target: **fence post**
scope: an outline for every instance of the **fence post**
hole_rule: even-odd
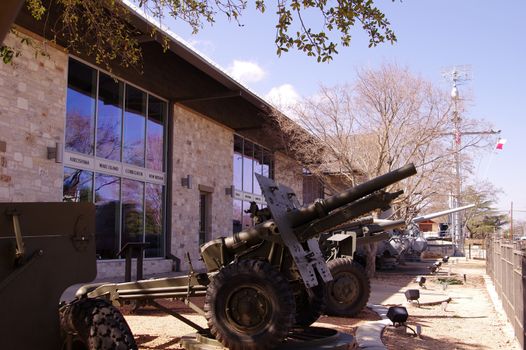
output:
[[[526,299],[526,255],[524,250],[521,250],[521,260],[522,264],[521,268],[522,284],[522,308],[521,306],[522,318],[521,320],[522,324],[522,333],[517,335],[521,344],[524,350],[526,346],[526,312],[524,312],[524,306]]]

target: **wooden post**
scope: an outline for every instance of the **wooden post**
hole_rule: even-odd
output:
[[[517,335],[518,338],[520,343],[523,348],[523,350],[526,346],[526,313],[524,309],[525,305],[524,304],[526,301],[526,256],[523,251],[521,251],[522,255],[521,254],[522,264],[521,274],[522,278],[522,299],[523,303],[522,308],[522,333]]]

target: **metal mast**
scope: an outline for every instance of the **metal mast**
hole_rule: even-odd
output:
[[[459,110],[459,105],[460,97],[458,85],[468,80],[468,75],[465,69],[461,71],[455,66],[452,71],[445,73],[444,76],[452,81],[451,97],[453,102],[453,111],[451,119],[453,126],[453,133],[454,139],[453,143],[454,157],[454,166],[453,170],[454,178],[454,184],[450,198],[450,207],[453,208],[460,207],[461,205],[460,195],[462,190],[460,154],[462,140],[461,125],[461,118]],[[451,214],[453,244],[457,247],[457,251],[462,254],[464,250],[464,237],[462,227],[461,213],[456,212]]]
[[[450,195],[450,209],[462,206],[461,200],[462,186],[461,161],[462,135],[472,135],[499,134],[501,130],[475,131],[462,131],[461,126],[461,117],[459,109],[460,96],[458,86],[466,81],[471,80],[470,75],[470,66],[457,66],[449,71],[443,72],[443,76],[452,82],[451,96],[453,103],[453,111],[451,120],[453,124],[453,132],[449,134],[454,136],[453,146],[454,154],[454,165],[453,169],[454,179],[454,185]],[[463,228],[462,215],[459,211],[451,214],[452,232],[453,243],[456,247],[456,253],[460,255],[464,255],[464,250],[465,236]]]

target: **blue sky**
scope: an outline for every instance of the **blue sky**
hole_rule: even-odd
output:
[[[321,64],[301,53],[292,51],[277,58],[274,40],[276,19],[271,7],[262,15],[249,10],[241,18],[242,28],[219,17],[214,25],[203,29],[194,36],[185,24],[164,20],[170,29],[258,94],[267,97],[278,92],[286,98],[315,95],[320,83],[327,85],[353,82],[356,70],[362,67],[376,67],[384,63],[394,62],[403,66],[446,89],[450,89],[450,84],[442,76],[442,72],[456,65],[467,65],[471,73],[471,80],[460,88],[460,93],[471,96],[471,106],[464,116],[488,120],[495,128],[502,130],[501,137],[508,140],[503,151],[490,157],[489,151],[475,162],[476,174],[479,178],[485,177],[505,192],[500,198],[499,209],[509,211],[511,200],[517,210],[526,210],[526,113],[522,104],[526,102],[526,44],[524,18],[526,11],[526,0],[495,1],[483,0],[455,1],[451,0],[431,1],[404,0],[403,2],[377,1],[388,17],[399,40],[394,45],[386,44],[369,49],[367,37],[356,27],[350,48],[340,47],[340,54],[331,62]],[[515,217],[526,219],[526,213],[514,212]]]

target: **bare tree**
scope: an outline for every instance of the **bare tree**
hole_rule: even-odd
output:
[[[301,160],[310,171],[328,183],[336,176],[348,186],[375,177],[411,162],[418,168],[418,174],[392,186],[394,190],[404,189],[404,195],[397,199],[393,206],[393,217],[408,219],[437,200],[445,201],[444,193],[452,187],[452,167],[454,156],[451,133],[453,129],[451,122],[452,103],[448,93],[437,88],[429,82],[394,64],[388,64],[376,69],[363,69],[358,72],[356,82],[352,85],[329,87],[322,86],[316,96],[306,99],[294,109],[296,122],[306,129],[308,133],[293,132],[293,123],[281,117],[275,118],[287,134],[289,151],[301,156]],[[376,244],[366,247],[369,253],[367,268],[369,276],[374,274]],[[481,144],[481,136],[463,138],[462,150],[469,149]],[[469,167],[469,158],[463,163]],[[317,150],[311,150],[314,143]],[[475,121],[465,120],[471,124]],[[315,141],[308,142],[309,137]]]

